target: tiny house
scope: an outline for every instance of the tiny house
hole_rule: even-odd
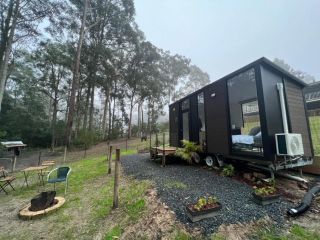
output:
[[[309,125],[306,112],[303,89],[306,85],[305,83],[265,58],[262,58],[216,81],[173,103],[169,106],[170,146],[180,147],[183,139],[195,142],[202,146],[203,151],[202,156],[209,166],[215,160],[230,159],[241,162],[246,161],[261,167],[266,167],[272,171],[285,168],[297,167],[312,164],[313,158],[313,151]]]

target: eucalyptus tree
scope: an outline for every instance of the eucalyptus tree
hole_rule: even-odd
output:
[[[53,152],[54,150],[56,138],[56,132],[57,116],[59,111],[61,111],[59,104],[62,101],[66,101],[67,87],[70,81],[72,60],[72,52],[68,43],[55,43],[48,41],[46,42],[42,42],[37,49],[34,54],[35,67],[36,67],[40,70],[42,75],[39,80],[40,90],[50,98],[50,110],[52,105],[52,110],[49,115],[51,115],[50,119],[51,131],[51,148]]]
[[[210,78],[208,74],[209,73],[204,72],[198,67],[195,65],[190,65],[189,70],[189,74],[179,83],[179,87],[175,94],[176,98],[181,98],[195,91],[196,90],[201,88],[210,83]]]
[[[162,74],[164,74],[169,81],[167,81],[167,91],[169,103],[176,100],[177,96],[176,95],[176,88],[179,82],[189,74],[189,69],[190,59],[187,58],[183,56],[176,54],[172,56],[169,52],[162,52],[163,57],[162,68]]]
[[[14,44],[21,41],[39,36],[39,25],[46,17],[51,18],[61,4],[58,0],[9,0],[5,1],[0,1],[0,112],[1,110],[1,104],[5,87],[6,81],[8,77],[8,67],[9,63],[12,58],[12,51]]]

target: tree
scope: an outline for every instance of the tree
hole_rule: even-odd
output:
[[[89,0],[84,0],[83,15],[82,17],[80,31],[79,36],[76,53],[74,58],[73,75],[72,81],[71,84],[71,89],[69,101],[69,106],[67,122],[66,129],[66,145],[69,146],[71,142],[71,137],[73,124],[75,107],[76,101],[76,93],[78,89],[79,83],[79,73],[80,59],[83,40],[85,31],[85,27],[87,15],[87,12]]]
[[[54,151],[56,139],[56,135],[57,115],[59,110],[59,104],[61,101],[66,99],[67,87],[69,80],[72,58],[70,49],[67,43],[62,44],[58,43],[52,43],[49,41],[40,43],[38,48],[35,52],[33,58],[37,68],[42,72],[42,75],[39,82],[40,86],[40,90],[49,97],[50,101],[50,105],[49,110],[52,106],[52,111],[48,114],[53,116],[50,118],[51,132],[52,137],[51,142],[51,147],[52,151]]]
[[[208,74],[204,72],[198,67],[192,64],[189,68],[189,73],[185,80],[185,81],[180,82],[180,86],[178,91],[176,92],[176,96],[177,98],[181,98],[195,91],[196,90],[201,88],[210,83],[210,78]]]
[[[292,67],[283,60],[281,59],[275,58],[273,62],[285,70],[289,72],[295,76],[302,80],[308,84],[316,81],[315,77],[309,74],[302,71],[293,69]]]
[[[14,44],[26,38],[30,38],[40,35],[37,31],[39,23],[46,17],[50,17],[59,5],[59,1],[49,0],[29,0],[27,1],[13,0],[1,1],[0,6],[0,79],[0,111],[7,78],[8,78],[8,67]]]

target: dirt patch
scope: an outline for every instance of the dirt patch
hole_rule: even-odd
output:
[[[254,233],[263,227],[265,227],[273,224],[273,222],[269,217],[265,217],[265,218],[257,220],[258,221],[252,221],[248,223],[241,223],[226,225],[221,225],[218,230],[216,234],[214,234],[214,235],[223,239],[234,240],[241,240],[246,239]]]
[[[188,232],[186,228],[181,223],[177,221],[174,212],[170,210],[168,206],[160,201],[157,196],[157,193],[155,189],[149,189],[146,196],[147,201],[148,205],[148,214],[141,218],[137,223],[126,228],[124,232],[121,236],[121,239],[164,239],[162,240],[170,239],[174,239],[175,235],[177,231]],[[201,233],[199,229],[193,229],[192,234],[196,239],[201,237]]]

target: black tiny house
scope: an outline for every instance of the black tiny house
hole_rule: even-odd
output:
[[[170,146],[181,147],[181,140],[184,139],[198,143],[203,147],[204,156],[208,158],[225,158],[249,161],[261,166],[266,165],[272,170],[308,165],[312,163],[313,155],[309,125],[306,112],[303,90],[305,83],[265,58],[262,58],[220,79],[173,103],[169,106],[170,122]]]

